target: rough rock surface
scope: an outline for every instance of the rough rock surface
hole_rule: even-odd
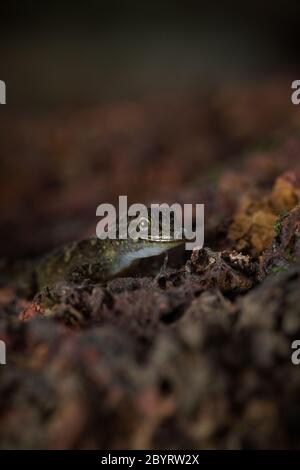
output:
[[[111,449],[300,448],[300,368],[291,363],[292,342],[300,337],[299,187],[300,141],[292,132],[300,123],[297,109],[289,105],[278,84],[268,85],[268,94],[263,86],[245,90],[222,90],[199,109],[193,100],[182,103],[113,106],[74,114],[66,120],[51,116],[39,121],[24,118],[15,129],[21,140],[11,138],[10,125],[6,124],[6,157],[1,174],[2,246],[0,301],[0,338],[7,344],[7,364],[0,367],[0,448]],[[130,188],[132,198],[172,200],[206,204],[206,235],[204,248],[190,253],[174,253],[168,268],[160,273],[162,260],[149,260],[129,277],[115,279],[103,284],[60,282],[31,296],[22,296],[12,280],[18,279],[27,265],[24,261],[44,252],[60,241],[89,234],[89,208],[103,199],[114,201],[117,189]],[[18,155],[23,158],[17,180],[10,187],[2,176],[12,173]],[[38,161],[35,174],[29,179],[33,150],[46,158]],[[247,151],[265,138],[273,141],[270,147]],[[43,215],[37,201],[42,197],[46,200]],[[11,216],[11,210],[23,215],[18,219]]]

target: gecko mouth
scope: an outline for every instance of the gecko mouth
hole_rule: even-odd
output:
[[[170,243],[179,244],[184,242],[185,238],[185,231],[183,228],[183,233],[181,232],[175,232],[173,236],[163,235],[152,235],[146,239],[150,240],[149,241],[165,243]]]
[[[183,242],[183,240],[182,238],[178,239],[180,238],[161,237],[151,237],[146,239],[149,241],[165,243],[179,243]]]

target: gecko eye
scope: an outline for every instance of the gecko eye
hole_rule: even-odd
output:
[[[143,232],[147,230],[148,230],[149,224],[149,222],[147,218],[143,217],[142,217],[139,222],[138,226],[139,230]]]

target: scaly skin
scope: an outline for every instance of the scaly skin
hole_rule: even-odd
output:
[[[34,268],[34,277],[37,291],[47,286],[51,286],[57,282],[63,280],[79,283],[86,279],[96,283],[103,282],[117,276],[135,264],[139,259],[157,255],[167,252],[170,249],[184,242],[182,239],[175,239],[174,234],[174,228],[171,224],[170,236],[166,239],[159,236],[152,240],[151,235],[142,238],[134,239],[129,237],[125,240],[117,239],[113,240],[109,239],[102,240],[97,238],[91,238],[76,242],[70,243],[59,248],[50,253],[37,262]],[[141,218],[143,224],[148,223],[151,225],[151,215],[149,211],[148,216],[148,220]]]
[[[101,240],[97,238],[92,238],[76,242],[74,242],[57,249],[44,257],[37,263],[34,270],[36,282],[38,290],[46,286],[50,286],[61,280],[66,280],[79,283],[86,279],[96,282],[104,282],[120,274],[135,264],[138,259],[144,258],[161,254],[178,245],[178,241],[158,243],[158,241],[152,242],[141,240],[134,242],[130,240]]]

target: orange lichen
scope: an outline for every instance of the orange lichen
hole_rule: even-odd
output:
[[[274,236],[274,225],[277,219],[277,215],[274,214],[267,201],[257,201],[246,198],[241,204],[229,229],[228,235],[229,239],[235,242],[237,250],[248,250],[256,253],[260,253],[270,245]]]
[[[295,172],[287,172],[277,178],[270,194],[263,198],[259,199],[252,196],[244,196],[241,201],[228,232],[228,238],[235,243],[236,249],[249,251],[254,254],[260,254],[271,245],[273,239],[276,234],[274,227],[280,215],[293,209],[296,205],[300,203],[300,174]]]
[[[288,211],[292,210],[296,205],[300,203],[300,174],[293,172],[287,172],[282,175],[278,177],[276,181],[270,197],[271,204],[273,205],[274,211],[278,214]]]

